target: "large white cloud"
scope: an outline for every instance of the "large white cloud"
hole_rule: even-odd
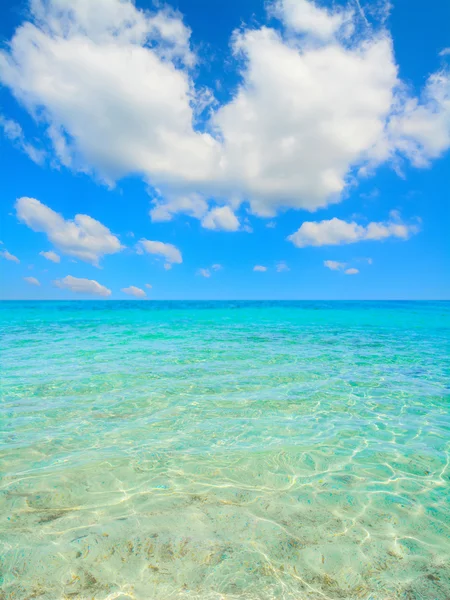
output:
[[[121,250],[122,246],[119,240],[108,228],[98,221],[87,215],[77,213],[73,220],[65,220],[63,216],[34,198],[23,197],[18,199],[15,206],[18,219],[36,232],[42,232],[46,234],[48,239],[63,253],[97,265],[102,257],[108,254],[113,254]],[[49,258],[49,253],[43,253],[44,257]],[[55,261],[56,254],[49,259]]]
[[[159,183],[204,180],[218,143],[210,136],[193,130],[194,106],[201,101],[194,97],[190,75],[180,65],[192,65],[194,57],[189,48],[189,31],[175,13],[165,10],[150,14],[136,9],[129,0],[103,0],[93,3],[89,0],[34,0],[31,4],[31,21],[18,28],[11,42],[10,51],[0,54],[0,77],[27,108],[48,124],[55,151],[62,163],[79,169],[92,168],[108,180],[130,173],[142,173]]]
[[[77,278],[69,275],[62,279],[54,281],[54,285],[59,288],[72,291],[76,293],[92,295],[97,295],[103,297],[109,297],[111,294],[111,290],[97,282],[98,281],[84,278]]]
[[[364,241],[370,241],[383,240],[392,237],[405,240],[419,231],[418,223],[407,224],[403,222],[396,211],[392,211],[389,220],[385,222],[371,222],[367,225],[361,225],[353,221],[349,222],[336,218],[315,222],[310,221],[304,222],[296,232],[286,238],[298,247],[349,244]],[[326,260],[325,266],[331,268],[341,264]]]
[[[0,78],[40,123],[44,123],[59,161],[72,168],[94,171],[109,182],[129,173],[139,173],[157,190],[158,198],[150,211],[153,221],[168,220],[183,212],[199,219],[205,227],[215,225],[217,208],[209,207],[212,195],[234,212],[247,200],[255,214],[268,217],[288,207],[312,210],[340,201],[349,183],[387,161],[397,165],[402,156],[420,168],[439,156],[450,146],[450,78],[447,70],[431,75],[419,99],[413,96],[399,78],[390,35],[382,26],[365,27],[359,10],[324,8],[308,0],[276,0],[270,10],[282,22],[280,27],[245,28],[233,35],[233,51],[241,71],[241,80],[230,101],[220,106],[212,101],[211,93],[195,86],[193,65],[196,59],[189,45],[190,32],[177,13],[164,9],[151,13],[137,9],[129,0],[102,0],[94,4],[88,0],[33,0],[29,20],[17,29],[8,47],[0,53]],[[209,117],[197,118],[209,103]]]

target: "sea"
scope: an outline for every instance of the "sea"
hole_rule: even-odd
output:
[[[449,600],[450,592],[450,302],[355,302],[301,301],[297,302],[67,301],[5,301],[0,303],[1,366],[0,423],[0,599],[5,600],[357,600]]]

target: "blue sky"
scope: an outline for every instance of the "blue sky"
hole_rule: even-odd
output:
[[[93,298],[206,299],[450,299],[450,200],[450,3],[440,0],[425,6],[418,0],[384,2],[314,3],[301,0],[212,2],[184,0],[165,5],[114,0],[101,0],[95,6],[87,0],[37,0],[33,3],[2,2],[0,23],[0,147],[3,185],[0,211],[1,297],[5,299]]]

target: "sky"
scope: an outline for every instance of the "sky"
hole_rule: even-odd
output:
[[[250,0],[221,2],[180,0],[165,4],[139,0],[32,0],[28,2],[5,0],[0,6],[0,156],[2,187],[0,206],[0,279],[3,299],[450,299],[450,2],[442,0],[424,4],[421,0],[367,1]]]

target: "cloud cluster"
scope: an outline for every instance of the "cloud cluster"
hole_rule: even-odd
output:
[[[97,295],[105,298],[111,296],[111,290],[97,282],[98,281],[84,278],[77,278],[69,275],[62,279],[54,281],[54,285],[59,288],[69,290],[76,293],[90,295]]]
[[[349,183],[386,162],[396,165],[402,157],[421,168],[450,147],[450,75],[445,69],[430,76],[421,94],[416,98],[399,78],[391,37],[383,26],[364,27],[363,14],[350,8],[323,8],[308,0],[277,0],[268,6],[280,25],[240,29],[232,38],[233,57],[240,69],[241,81],[228,103],[216,103],[210,91],[196,85],[194,66],[197,59],[190,46],[190,31],[178,13],[162,8],[154,12],[137,9],[130,0],[100,0],[93,5],[89,0],[32,0],[29,21],[19,27],[0,55],[0,79],[42,125],[59,161],[70,168],[90,172],[110,183],[127,174],[140,174],[159,194],[150,211],[153,221],[169,220],[181,212],[199,219],[205,228],[235,231],[241,227],[235,212],[246,201],[254,214],[267,217],[287,208],[313,210],[340,201]],[[211,196],[220,199],[223,206],[210,205]]]
[[[49,241],[63,253],[98,266],[100,259],[105,255],[117,253],[123,248],[119,240],[108,228],[98,221],[87,215],[77,213],[73,220],[65,220],[63,216],[34,198],[22,197],[17,200],[15,206],[17,218],[24,223],[34,231],[45,233]],[[55,262],[57,254],[52,252],[50,259],[48,253],[41,254]]]
[[[286,238],[290,241],[297,247],[336,245],[349,244],[364,241],[382,240],[392,237],[405,240],[419,231],[419,227],[418,223],[410,224],[403,223],[400,216],[396,211],[392,211],[389,220],[385,222],[371,222],[367,225],[362,225],[358,224],[354,221],[349,222],[336,218],[325,220],[318,222],[307,221],[302,224],[298,230]]]

